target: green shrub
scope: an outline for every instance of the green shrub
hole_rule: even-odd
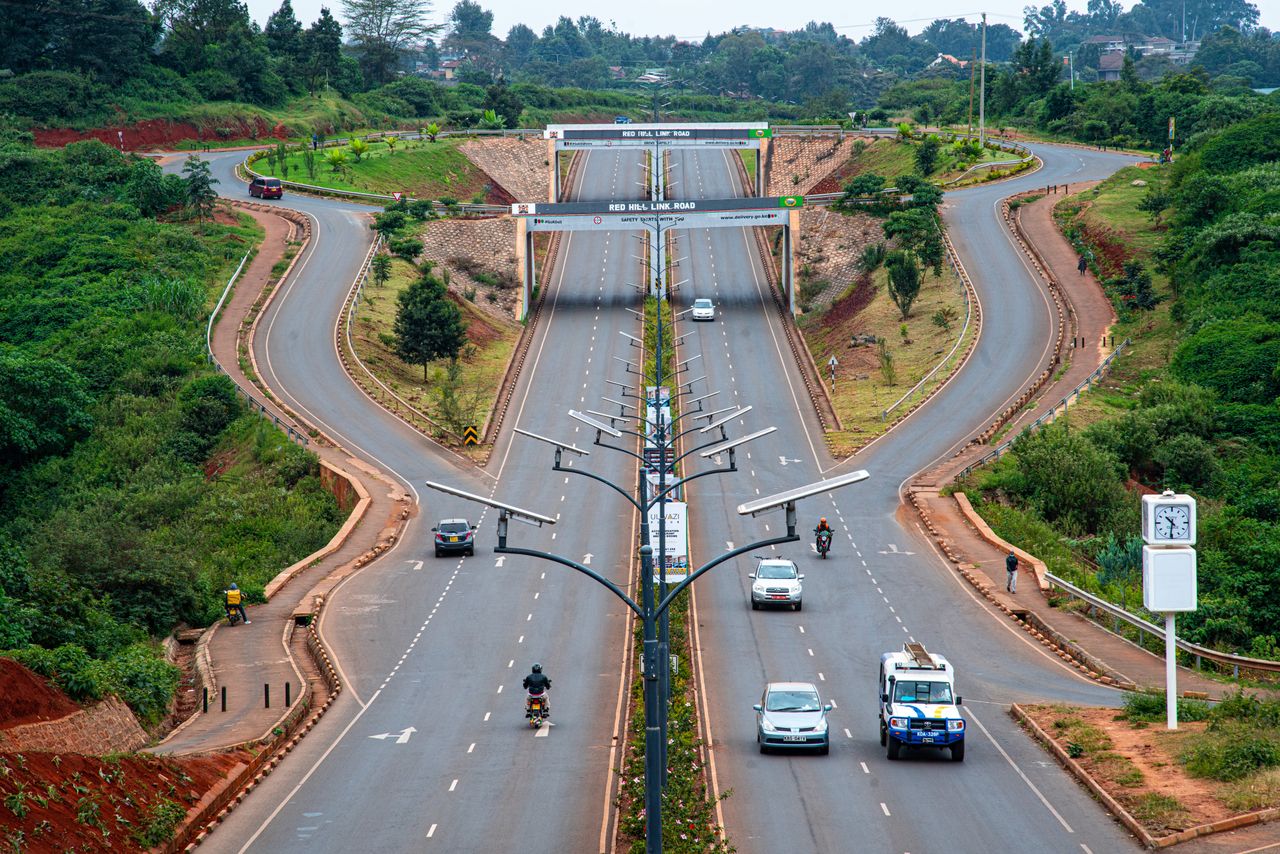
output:
[[[1165,720],[1167,714],[1166,705],[1166,696],[1164,692],[1126,692],[1124,696],[1123,711],[1124,717],[1130,721],[1145,721],[1152,722]],[[1179,720],[1184,722],[1209,720],[1212,711],[1210,705],[1202,701],[1179,697],[1177,703]]]
[[[1227,731],[1220,731],[1216,737],[1202,739],[1192,744],[1182,757],[1189,773],[1193,776],[1229,782],[1244,778],[1261,769],[1280,766],[1280,746],[1274,738],[1255,734],[1251,728],[1237,727]]]

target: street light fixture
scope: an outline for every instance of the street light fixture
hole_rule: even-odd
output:
[[[769,427],[748,435],[717,444],[703,451],[698,455],[703,458],[709,458],[715,456],[766,435],[776,432],[777,428],[773,426]]]
[[[735,418],[745,414],[753,409],[753,405],[749,405],[731,412],[699,429],[699,433],[705,433],[722,426]]]
[[[587,456],[591,454],[588,450],[581,449],[572,444],[549,438],[517,427],[514,432],[554,446],[559,450],[564,450],[579,456]]]
[[[599,432],[603,432],[615,438],[621,438],[623,433],[611,426],[598,421],[576,410],[571,409],[567,412],[570,417],[596,429]]]
[[[738,506],[737,511],[740,515],[756,516],[773,509],[791,504],[798,500],[820,494],[865,480],[870,476],[866,470],[858,470],[846,474],[812,483],[751,501]]]

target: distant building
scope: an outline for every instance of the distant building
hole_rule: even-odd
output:
[[[454,59],[444,61],[440,63],[440,69],[443,79],[451,81],[455,79],[459,69],[462,64],[461,60]]]
[[[1089,36],[1082,42],[1082,46],[1089,45],[1097,45],[1102,52],[1121,51],[1125,50],[1129,42],[1125,36],[1103,35]]]
[[[1121,71],[1123,67],[1125,55],[1124,51],[1115,51],[1102,54],[1099,60],[1099,79],[1108,82],[1114,82],[1121,80]]]

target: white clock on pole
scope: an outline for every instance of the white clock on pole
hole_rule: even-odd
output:
[[[1147,544],[1155,546],[1193,546],[1196,541],[1196,500],[1191,496],[1167,490],[1159,495],[1143,495],[1142,500],[1142,536]]]

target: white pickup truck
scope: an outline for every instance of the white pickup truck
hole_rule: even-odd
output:
[[[960,762],[964,760],[966,721],[958,709],[963,700],[954,693],[954,669],[943,656],[929,653],[921,643],[904,643],[902,651],[884,653],[881,657],[879,676],[879,720],[881,745],[887,747],[887,755],[890,760],[898,760],[904,747],[949,747],[952,761]]]

